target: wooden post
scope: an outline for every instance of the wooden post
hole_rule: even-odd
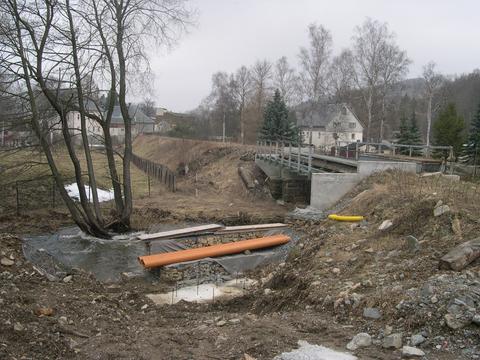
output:
[[[52,187],[52,208],[55,208],[55,195],[56,185],[55,180],[53,180]]]
[[[409,146],[409,157],[412,157],[412,146]]]
[[[151,197],[151,186],[150,175],[147,175],[148,187],[148,196]]]
[[[16,214],[18,215],[20,214],[19,201],[19,194],[18,181],[15,182],[16,194]]]
[[[283,140],[280,144],[280,165],[283,166],[283,162],[284,158],[283,160],[284,149],[284,145]]]
[[[300,173],[300,166],[301,150],[301,145],[299,142],[297,149],[297,172]]]
[[[288,166],[290,169],[291,165],[291,161],[292,151],[291,142],[289,142],[288,147],[289,147],[289,151]]]
[[[355,149],[355,160],[357,160],[358,162],[359,156],[359,144],[360,143],[356,142]]]
[[[311,172],[312,170],[312,151],[313,149],[311,144],[308,148],[308,172]]]

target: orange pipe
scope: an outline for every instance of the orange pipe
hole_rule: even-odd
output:
[[[290,237],[283,235],[274,235],[260,238],[245,240],[223,244],[213,245],[205,247],[177,251],[169,253],[164,253],[142,256],[138,257],[138,259],[145,268],[151,268],[183,262],[224,255],[240,253],[244,251],[270,247],[278,245],[284,244],[290,241]]]

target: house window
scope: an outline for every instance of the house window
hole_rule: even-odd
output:
[[[321,132],[318,132],[318,137],[320,140],[321,136]]]
[[[344,105],[342,108],[342,115],[347,115],[347,109]]]
[[[354,129],[356,126],[355,122],[350,122],[349,124],[349,128]]]
[[[351,135],[351,139],[354,140],[355,140],[355,135],[353,132]]]

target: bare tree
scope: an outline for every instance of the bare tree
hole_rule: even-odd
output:
[[[332,38],[330,32],[321,25],[311,24],[308,28],[310,47],[308,48],[301,47],[299,56],[301,68],[300,77],[300,81],[303,95],[305,100],[309,102],[312,108],[328,93],[328,74],[332,43]],[[309,139],[309,143],[312,144],[312,128],[313,124],[310,124]],[[309,118],[312,119],[311,115]]]
[[[150,98],[146,98],[139,104],[140,108],[144,114],[151,118],[155,118],[156,114],[155,103],[155,101]]]
[[[386,119],[386,107],[387,95],[390,89],[406,76],[411,61],[407,56],[406,51],[401,50],[394,42],[393,35],[389,42],[385,43],[380,54],[380,77],[381,83],[380,88],[380,92],[382,107],[382,111],[379,135],[379,142],[382,142],[384,137],[384,126]]]
[[[273,77],[273,86],[279,90],[286,104],[290,106],[298,101],[299,79],[295,72],[294,68],[289,65],[287,58],[284,56],[276,61]]]
[[[74,220],[82,230],[96,236],[109,237],[109,225],[104,222],[99,204],[96,185],[95,170],[90,152],[88,131],[89,125],[96,124],[102,128],[106,153],[115,199],[117,218],[112,224],[123,229],[129,229],[132,209],[132,191],[130,177],[130,164],[132,153],[132,122],[127,101],[127,83],[131,85],[137,79],[131,74],[148,72],[148,61],[144,50],[146,41],[152,39],[161,43],[171,42],[175,33],[184,26],[189,14],[182,0],[138,0],[127,2],[120,0],[64,0],[60,1],[6,0],[0,3],[0,10],[7,15],[7,21],[0,24],[7,35],[0,39],[0,50],[7,55],[1,59],[0,67],[22,85],[22,91],[17,93],[18,98],[26,103],[30,113],[30,122],[45,155],[58,189]],[[41,113],[45,103],[56,112],[60,124],[63,141],[74,169],[75,178],[79,189],[80,204],[74,203],[65,190],[65,179],[60,172],[48,140],[49,134],[52,129]],[[118,174],[110,131],[111,120],[116,99],[120,106],[124,122],[125,132],[122,159],[122,181]],[[84,171],[74,144],[75,130],[79,131],[86,164],[88,181],[92,189],[93,209],[85,192]],[[109,96],[106,103],[100,104],[98,83],[106,87]],[[69,114],[73,111],[79,112],[80,129],[73,129]]]
[[[234,94],[238,105],[240,116],[240,133],[241,143],[244,144],[245,142],[245,109],[247,102],[249,96],[252,90],[252,81],[250,72],[247,67],[241,66],[237,71],[234,76]]]
[[[258,60],[254,65],[250,71],[251,75],[253,90],[253,101],[254,101],[257,113],[257,123],[261,122],[263,111],[268,93],[270,90],[270,82],[272,74],[272,65],[269,61],[265,60]]]
[[[337,56],[333,58],[331,64],[329,72],[329,87],[330,91],[337,102],[346,102],[350,97],[351,92],[355,85],[354,83],[354,79],[353,56],[350,50],[345,49]]]
[[[444,82],[444,77],[435,70],[436,63],[430,62],[423,67],[423,78],[425,82],[425,88],[424,90],[427,103],[427,124],[426,145],[429,146],[430,144],[430,138],[432,118],[432,111],[433,101],[434,97],[442,86]]]
[[[393,35],[389,30],[387,24],[383,23],[367,18],[363,25],[355,27],[355,33],[353,37],[353,47],[352,52],[353,56],[354,76],[354,81],[357,88],[362,94],[363,101],[367,111],[367,126],[366,135],[367,141],[370,141],[374,103],[378,95],[378,91],[382,83],[382,67],[383,59],[382,54],[387,43],[391,42]]]

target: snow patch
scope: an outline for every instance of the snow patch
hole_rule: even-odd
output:
[[[104,202],[109,201],[114,199],[114,195],[113,190],[104,190],[97,188],[97,191],[99,202]],[[80,199],[78,184],[77,183],[73,183],[68,185],[67,186],[66,184],[65,189],[70,197],[75,200],[79,201]],[[87,197],[91,203],[92,201],[93,203],[93,199],[90,187],[89,185],[85,185],[85,190]]]
[[[300,340],[298,342],[299,348],[290,352],[285,352],[275,357],[274,360],[357,360],[357,357],[349,354],[336,351],[323,346],[309,344],[308,342]]]

